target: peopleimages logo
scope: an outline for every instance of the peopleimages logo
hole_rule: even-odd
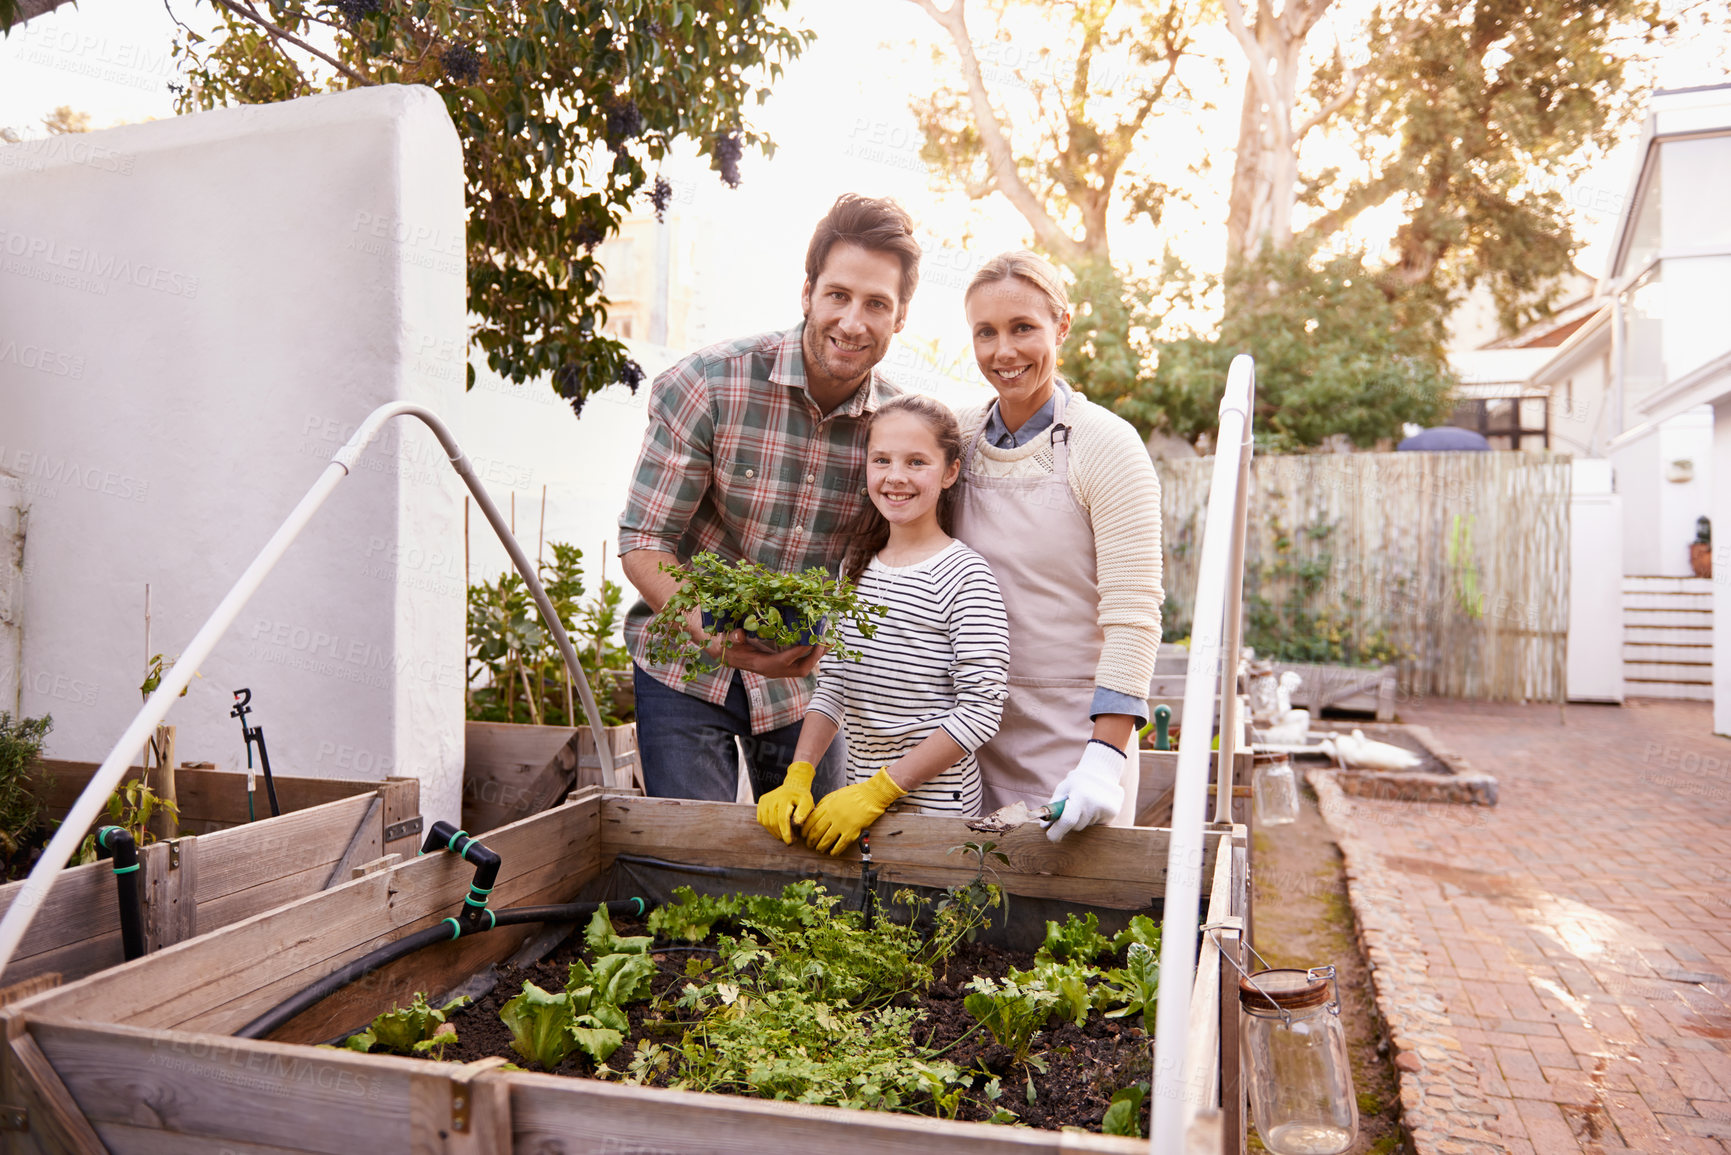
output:
[[[85,367],[85,359],[81,356],[74,356],[39,345],[8,340],[0,340],[0,366],[10,364],[56,376],[82,378]]]
[[[90,278],[99,283],[124,283],[189,298],[197,297],[199,278],[145,262],[139,262],[84,246],[67,245],[54,238],[36,236],[0,229],[0,254]],[[6,270],[31,276],[31,270],[7,261]]]

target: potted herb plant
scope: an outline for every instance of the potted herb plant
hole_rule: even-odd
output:
[[[851,620],[866,638],[874,635],[877,618],[888,611],[886,607],[862,604],[852,583],[829,575],[817,566],[800,573],[782,573],[749,561],[731,562],[708,551],[697,554],[680,573],[684,581],[649,623],[650,660],[659,664],[689,658],[687,677],[714,669],[683,624],[690,610],[699,609],[705,629],[722,635],[724,651],[733,630],[742,630],[761,648],[772,649],[815,644],[822,638],[835,638],[830,626]],[[833,641],[829,642],[840,657],[857,660],[859,653]]]

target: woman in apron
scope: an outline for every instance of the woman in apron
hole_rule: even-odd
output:
[[[997,735],[977,751],[986,812],[1020,800],[1034,806],[1066,798],[1062,817],[1047,830],[1051,839],[1095,823],[1133,824],[1137,777],[1135,731],[1143,724],[1161,631],[1162,561],[1159,482],[1146,448],[1131,424],[1072,390],[1057,374],[1058,350],[1068,333],[1071,315],[1066,291],[1056,269],[1033,252],[1003,253],[986,263],[971,280],[965,303],[977,364],[998,398],[959,416],[965,439],[956,536],[990,563],[1006,605],[1010,635],[1009,695]]]

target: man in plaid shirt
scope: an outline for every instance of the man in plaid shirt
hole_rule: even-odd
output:
[[[789,330],[725,342],[694,353],[655,379],[650,400],[650,421],[620,523],[619,551],[626,575],[642,596],[626,617],[626,640],[634,659],[639,755],[649,795],[732,801],[738,784],[735,738],[741,739],[756,794],[782,784],[815,682],[819,647],[802,647],[771,654],[737,643],[725,649],[726,668],[685,681],[686,661],[655,667],[647,659],[646,623],[679,586],[678,575],[660,570],[706,550],[790,573],[818,565],[834,573],[845,550],[847,534],[865,505],[866,421],[879,405],[899,391],[875,369],[902,325],[917,282],[920,253],[908,214],[892,201],[843,195],[820,222],[808,247],[800,324]],[[843,783],[843,746],[839,738],[816,768],[811,793],[816,798]],[[693,611],[685,627],[714,660],[722,650]]]

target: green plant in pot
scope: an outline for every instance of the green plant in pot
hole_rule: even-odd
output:
[[[705,629],[723,636],[723,650],[732,644],[727,639],[733,630],[744,630],[752,644],[769,651],[825,641],[843,658],[858,660],[860,654],[835,641],[840,632],[831,628],[844,621],[852,621],[863,636],[871,638],[886,607],[863,604],[851,582],[830,577],[822,568],[812,567],[801,573],[782,573],[748,561],[730,562],[711,552],[698,553],[685,568],[663,565],[662,570],[679,573],[683,583],[649,623],[650,661],[660,664],[689,658],[687,677],[716,669],[684,627],[690,610],[699,610]]]

